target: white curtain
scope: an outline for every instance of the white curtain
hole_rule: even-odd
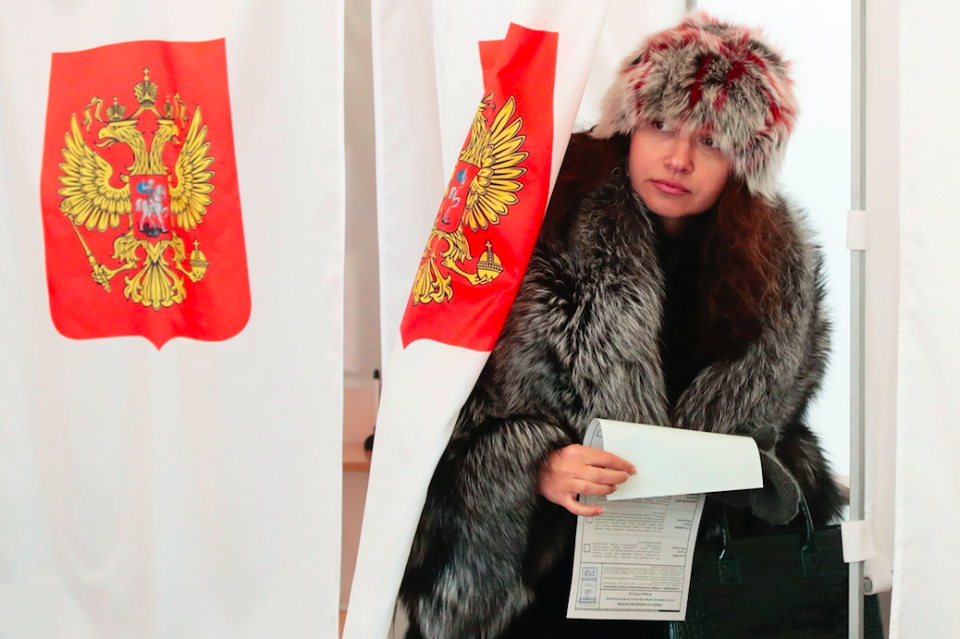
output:
[[[114,1],[0,2],[0,603],[0,636],[21,639],[193,638],[336,637],[340,532],[343,252],[342,0],[279,4],[253,0],[200,3],[176,0],[158,5]],[[218,227],[217,215],[242,217],[251,304],[249,323],[235,336],[216,343],[176,337],[158,349],[141,336],[75,340],[60,335],[51,320],[41,205],[40,180],[48,95],[58,95],[59,85],[50,86],[51,54],[141,40],[202,41],[225,38],[240,209],[211,209],[201,228],[210,234]],[[98,93],[98,78],[118,73],[125,59],[71,78]],[[200,295],[225,262],[207,251],[208,277],[187,293]],[[79,241],[74,252],[48,256],[50,261],[86,259]],[[126,94],[119,96],[129,115],[136,103]],[[121,295],[123,274],[114,278],[112,295]],[[63,141],[69,121],[49,133]],[[206,118],[211,131],[226,124]],[[210,194],[219,203],[226,186]]]
[[[357,564],[344,637],[382,637],[386,632],[429,479],[451,432],[455,418],[480,372],[514,296],[572,128],[606,10],[606,3],[590,5],[528,1],[476,8],[439,2],[406,5],[403,10],[389,0],[373,4],[374,76],[376,110],[383,353],[392,353],[385,371],[385,382]],[[410,289],[439,203],[444,197],[441,149],[459,138],[460,149],[486,90],[498,95],[484,109],[518,109],[523,118],[534,112],[549,114],[529,125],[525,135],[535,141],[524,174],[529,187],[503,227],[511,230],[495,238],[501,251],[517,260],[506,265],[493,293],[471,305],[469,294],[451,293],[452,305],[410,306]],[[498,58],[489,59],[491,78],[485,89],[478,41],[504,39],[508,40]],[[506,68],[511,55],[521,56],[530,66],[522,77],[505,72],[502,86],[494,61]],[[457,324],[472,327],[455,337],[449,326],[436,328],[457,312]],[[405,346],[397,341],[403,307],[412,318],[406,326]],[[446,102],[471,105],[466,113]],[[457,149],[452,150],[447,171],[452,170]],[[483,248],[471,247],[478,259]]]
[[[373,77],[376,130],[377,201],[379,249],[381,359],[385,363],[393,349],[412,284],[447,178],[442,170],[440,154],[440,119],[437,104],[437,84],[434,72],[434,55],[432,21],[432,6],[430,0],[372,0]]]
[[[960,228],[953,188],[960,165],[953,150],[960,141],[960,132],[949,123],[948,113],[960,95],[960,83],[953,67],[960,50],[954,27],[960,19],[960,7],[924,0],[900,1],[900,305],[898,404],[896,543],[891,631],[892,638],[951,637],[957,634],[954,612],[960,589],[956,577],[960,568],[960,552],[955,535],[960,526],[960,480],[957,473],[956,452],[960,444],[960,403],[956,392],[960,384],[960,344],[956,332],[960,308],[955,290],[960,258],[955,244]]]

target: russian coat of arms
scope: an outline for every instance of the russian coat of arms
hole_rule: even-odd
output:
[[[182,99],[177,92],[162,105],[163,113],[157,109],[158,85],[149,78],[149,68],[143,68],[143,80],[131,86],[138,108],[129,115],[117,96],[104,109],[101,97],[94,96],[84,110],[84,119],[78,123],[76,114],[72,115],[62,154],[59,196],[63,197],[60,208],[72,225],[91,268],[91,278],[109,294],[112,280],[123,272],[123,294],[126,299],[157,311],[183,302],[185,296],[184,277],[198,283],[210,266],[195,239],[190,251],[179,232],[190,231],[198,226],[212,201],[213,158],[205,141],[207,132],[199,105],[189,115]],[[86,143],[79,129],[97,124],[95,147],[126,145],[132,154],[132,164],[117,170]],[[97,257],[84,239],[82,230],[101,233],[120,228],[121,232],[113,241],[113,255]],[[171,171],[164,161],[165,146],[172,141],[180,147]],[[137,124],[144,113],[155,115],[156,129],[149,133]],[[116,173],[121,186],[114,186]]]
[[[511,24],[504,40],[479,42],[480,64],[485,85],[481,99],[445,191],[418,268],[410,297],[401,321],[400,332],[403,348],[421,339],[479,351],[490,351],[499,337],[533,253],[548,202],[555,168],[554,88],[558,34]]]
[[[227,339],[242,330],[250,314],[250,295],[232,136],[224,41],[194,43],[151,41],[121,43],[78,52],[53,54],[41,190],[51,311],[55,326],[66,336],[79,339],[140,334],[159,346],[176,336],[213,341]]]
[[[504,267],[489,238],[481,238],[485,251],[472,251],[468,236],[486,231],[490,225],[496,225],[519,200],[517,193],[524,187],[520,179],[527,171],[521,165],[529,154],[521,149],[527,136],[520,134],[524,119],[518,115],[516,100],[511,95],[499,109],[490,93],[481,102],[476,112],[469,136],[461,153],[429,238],[416,276],[412,294],[412,304],[443,303],[453,298],[456,290],[452,283],[455,275],[471,286],[480,286],[490,283],[503,272]]]

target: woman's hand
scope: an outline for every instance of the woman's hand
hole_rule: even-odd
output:
[[[576,444],[572,444],[556,451],[549,456],[541,469],[538,485],[539,493],[552,502],[564,507],[572,513],[581,516],[597,516],[604,511],[600,506],[591,507],[578,503],[577,494],[600,495],[608,495],[615,491],[617,485],[627,480],[629,476],[636,473],[635,467],[625,460],[605,451]]]

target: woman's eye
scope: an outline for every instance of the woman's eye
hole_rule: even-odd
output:
[[[706,146],[710,148],[714,148],[717,146],[716,145],[715,141],[711,138],[702,138],[702,143]]]
[[[661,121],[654,121],[653,124],[654,128],[661,131],[666,129],[665,123]]]

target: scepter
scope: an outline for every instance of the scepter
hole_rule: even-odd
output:
[[[71,223],[71,226],[74,230],[78,238],[81,243],[88,260],[91,266],[92,272],[91,274],[95,282],[99,283],[109,294],[111,290],[109,279],[98,280],[97,274],[101,272],[103,268],[98,262],[77,228],[77,224]]]

